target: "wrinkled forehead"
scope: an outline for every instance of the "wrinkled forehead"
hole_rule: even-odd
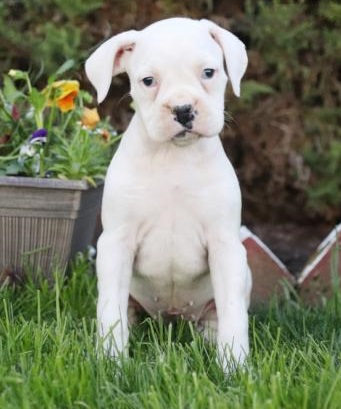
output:
[[[132,64],[144,61],[145,65],[154,64],[176,65],[187,64],[201,64],[209,63],[217,65],[223,64],[223,56],[222,51],[219,46],[214,40],[206,28],[201,25],[199,21],[183,21],[180,19],[175,19],[171,21],[163,21],[153,24],[140,32],[134,50],[132,57]]]

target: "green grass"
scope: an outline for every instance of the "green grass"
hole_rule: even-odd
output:
[[[37,286],[27,282],[19,288],[5,286],[1,289],[0,314],[0,408],[45,408],[168,408],[218,409],[223,408],[308,408],[341,408],[341,296],[337,294],[323,306],[316,308],[309,308],[289,299],[281,304],[274,301],[270,306],[251,313],[250,324],[251,356],[246,370],[240,370],[230,376],[224,376],[215,361],[213,347],[206,345],[187,323],[182,322],[166,327],[161,323],[147,319],[132,330],[130,357],[119,366],[116,362],[95,355],[96,326],[95,322],[96,280],[89,264],[80,257],[73,267],[73,275],[67,281],[59,280],[53,289],[44,280]]]

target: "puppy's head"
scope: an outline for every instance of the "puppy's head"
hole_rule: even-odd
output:
[[[216,135],[222,130],[224,119],[224,93],[228,77],[235,95],[239,96],[241,79],[247,67],[247,56],[244,45],[236,36],[207,20],[198,21],[185,18],[172,18],[155,23],[138,32],[133,30],[116,35],[101,45],[89,58],[86,63],[86,72],[89,79],[96,89],[99,103],[104,100],[110,87],[112,76],[126,71],[130,79],[131,93],[136,111],[144,123],[148,136],[155,141],[164,142],[170,141],[178,145],[185,145],[194,141],[199,137],[208,137]],[[224,69],[224,59],[226,67],[227,76]]]

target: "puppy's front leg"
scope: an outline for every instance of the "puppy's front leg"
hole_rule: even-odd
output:
[[[129,334],[127,313],[128,307],[129,287],[132,273],[133,255],[125,241],[117,234],[110,232],[103,232],[98,241],[97,271],[98,285],[97,319],[99,335],[105,352],[114,357],[126,352]]]
[[[209,264],[216,306],[218,322],[218,332],[217,341],[219,360],[224,370],[228,372],[231,367],[231,364],[236,363],[242,364],[247,356],[249,351],[248,328],[248,305],[249,295],[251,288],[251,277],[247,262],[246,250],[241,243],[238,237],[221,237],[218,239],[214,239],[209,245]]]

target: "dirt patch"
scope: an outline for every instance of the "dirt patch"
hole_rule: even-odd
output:
[[[313,253],[321,242],[331,230],[334,226],[323,224],[300,225],[292,223],[286,223],[282,224],[260,224],[248,226],[276,255],[287,267],[291,273],[297,276]]]

